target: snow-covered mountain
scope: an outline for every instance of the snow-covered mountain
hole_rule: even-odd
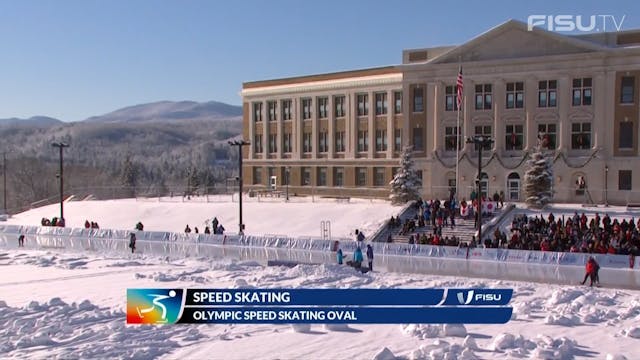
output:
[[[99,122],[106,123],[129,122],[171,121],[210,120],[236,118],[242,116],[242,107],[214,101],[203,102],[185,101],[160,101],[151,103],[135,105],[116,110],[112,112],[99,116],[94,116],[84,120],[87,122]]]
[[[27,119],[17,118],[12,118],[0,119],[0,126],[24,126],[43,127],[47,127],[59,125],[64,124],[61,120],[50,117],[44,116],[34,116]]]

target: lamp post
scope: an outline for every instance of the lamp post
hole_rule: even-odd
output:
[[[286,190],[286,201],[289,201],[289,191],[290,173],[290,166],[286,166],[285,171]]]
[[[7,173],[6,164],[6,152],[7,151],[3,152],[3,213],[6,214],[7,212],[7,184],[6,177]]]
[[[482,150],[483,146],[491,145],[494,141],[490,138],[485,136],[477,135],[472,138],[468,138],[465,143],[472,143],[478,146],[478,172],[476,182],[477,180],[477,190],[478,206],[477,215],[478,219],[477,224],[478,238],[478,242],[482,244],[482,181]]]
[[[63,150],[65,147],[69,147],[69,145],[65,143],[61,142],[56,142],[51,144],[53,145],[51,146],[59,148],[59,167],[60,189],[60,219],[64,222],[63,197]]]
[[[239,185],[239,235],[242,235],[244,230],[244,226],[242,218],[242,204],[243,182],[243,171],[242,164],[243,160],[242,147],[246,145],[250,145],[250,142],[243,140],[236,140],[232,141],[227,141],[230,146],[238,146],[238,157],[239,175],[238,179]]]
[[[604,171],[605,170],[604,193],[605,197],[604,195],[605,208],[609,206],[608,201],[608,172],[609,170],[608,165],[605,165]]]

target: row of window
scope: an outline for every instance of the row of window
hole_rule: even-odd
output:
[[[386,92],[374,93],[375,99],[375,115],[386,115],[388,112],[388,101]],[[357,116],[365,116],[369,115],[369,94],[359,94],[356,96],[357,102]],[[333,96],[334,115],[338,118],[345,117],[347,110],[345,103],[345,95]],[[319,97],[316,99],[317,105],[317,114],[320,119],[328,118],[329,112],[329,97]],[[311,119],[313,111],[313,100],[310,98],[302,98],[301,115],[302,119]],[[292,99],[280,100],[281,116],[283,120],[292,120]],[[268,113],[268,121],[277,121],[278,117],[277,105],[277,101],[267,101]],[[402,114],[402,91],[394,91],[394,114]],[[253,116],[254,122],[262,122],[263,102],[257,102],[253,104]]]
[[[591,105],[593,101],[592,78],[577,78],[572,80],[572,89],[571,93],[573,106],[586,106]],[[538,108],[557,107],[557,80],[543,80],[538,82]],[[510,109],[524,108],[524,82],[508,82],[506,88],[505,108]],[[493,106],[493,84],[475,84],[475,110],[491,110]],[[635,76],[626,76],[621,79],[619,103],[624,104],[634,103],[635,93]],[[445,86],[445,111],[457,111],[456,86]],[[374,93],[375,99],[375,115],[386,115],[388,111],[387,92]],[[424,112],[424,89],[416,86],[413,90],[413,112]],[[356,96],[357,102],[357,116],[369,116],[369,94],[359,94]],[[334,96],[334,111],[336,118],[344,117],[346,113],[344,95]],[[317,97],[317,107],[318,119],[328,118],[328,97]],[[282,120],[292,120],[292,99],[281,100]],[[312,115],[312,98],[303,98],[302,103],[301,115],[303,119],[310,119]],[[402,114],[402,91],[394,91],[394,114]],[[277,101],[268,101],[268,121],[277,121]],[[253,103],[254,121],[258,122],[262,121],[262,102]]]
[[[376,144],[375,150],[379,152],[387,151],[388,147],[387,130],[376,130],[375,138]],[[369,148],[368,130],[358,130],[357,152],[366,152]],[[346,148],[345,135],[345,131],[336,131],[334,139],[334,151],[338,153],[344,153]],[[318,152],[325,153],[329,151],[328,132],[322,131],[318,133]],[[309,153],[313,151],[312,132],[303,132],[302,149],[303,153]],[[284,153],[291,153],[293,150],[291,133],[284,133],[282,140],[282,149]],[[394,129],[394,151],[401,151],[402,143],[402,129]],[[268,153],[275,153],[278,151],[277,134],[269,134]],[[253,142],[255,153],[261,153],[264,151],[262,134],[256,134]]]
[[[280,170],[284,185],[312,186],[312,167],[301,167],[301,176],[299,184],[290,184],[290,173],[285,167],[281,167]],[[373,186],[385,186],[389,183],[385,176],[385,172],[386,168],[382,167],[373,167]],[[316,175],[315,186],[328,186],[327,177],[328,167],[315,167]],[[363,167],[355,167],[355,177],[354,181],[356,186],[367,186],[367,168]],[[344,167],[333,167],[332,170],[333,173],[331,186],[344,186]],[[263,184],[262,171],[262,167],[253,167],[253,185]],[[268,177],[276,176],[276,168],[268,167]],[[395,174],[398,168],[394,167],[391,172]],[[422,172],[419,170],[417,176],[422,177]]]
[[[571,123],[571,150],[586,150],[592,148],[592,126],[590,122]],[[506,124],[504,142],[505,150],[510,151],[524,150],[524,124]],[[554,150],[557,146],[557,123],[538,124],[538,133],[544,147]],[[619,122],[618,149],[633,149],[634,131],[634,122]],[[457,146],[462,150],[463,142],[461,128],[454,126],[445,126],[445,151],[456,151]],[[376,140],[375,151],[387,151],[388,147],[387,130],[376,130],[375,138]],[[358,130],[357,152],[367,152],[369,148],[369,134],[367,130]],[[412,136],[414,149],[418,151],[424,150],[424,128],[414,128]],[[337,131],[334,138],[334,151],[338,153],[345,153],[345,131]],[[325,154],[329,149],[327,132],[318,132],[318,151]],[[312,132],[303,132],[303,153],[312,153]],[[474,126],[474,135],[492,136],[492,126],[488,125]],[[293,151],[291,133],[283,133],[283,153],[289,153]],[[402,151],[402,130],[397,128],[394,131],[394,151]],[[254,153],[263,153],[262,133],[254,136]],[[269,134],[269,144],[268,153],[277,153],[277,134]],[[482,150],[491,150],[491,145],[487,144]],[[480,146],[476,145],[476,152]]]

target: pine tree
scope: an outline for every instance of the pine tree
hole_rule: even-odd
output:
[[[539,141],[526,165],[527,169],[524,178],[524,189],[526,198],[525,202],[531,207],[538,208],[542,208],[552,201],[553,195],[552,187],[553,181],[553,173],[551,157],[544,153],[545,144]]]
[[[412,147],[405,147],[400,158],[400,167],[393,179],[389,184],[391,185],[391,193],[389,197],[394,205],[400,205],[410,201],[419,199],[422,182],[414,168],[414,163],[411,157]]]
[[[121,184],[125,187],[124,191],[127,196],[132,197],[136,197],[136,187],[138,182],[139,170],[137,164],[133,163],[130,156],[126,156],[123,166],[121,176]]]

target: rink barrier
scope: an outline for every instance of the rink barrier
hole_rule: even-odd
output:
[[[118,244],[124,240],[128,240],[131,233],[135,233],[138,241],[158,242],[168,244],[203,244],[263,248],[272,248],[326,252],[336,251],[339,247],[347,255],[353,252],[359,246],[364,249],[366,245],[347,238],[328,240],[310,237],[290,237],[277,235],[263,236],[241,236],[234,234],[225,235],[118,230],[28,226],[18,225],[0,225],[0,234],[14,234],[17,243],[18,234],[24,234],[28,237],[51,237],[81,239],[88,239],[92,243],[98,240],[108,242],[116,239]],[[375,242],[371,244],[376,255],[423,257],[490,261],[504,263],[523,263],[547,265],[564,265],[583,266],[590,256],[594,256],[602,268],[629,269],[629,268],[640,269],[640,258],[634,258],[629,255],[620,255],[577,253],[536,251],[489,248],[471,248],[414,244],[383,243]]]

